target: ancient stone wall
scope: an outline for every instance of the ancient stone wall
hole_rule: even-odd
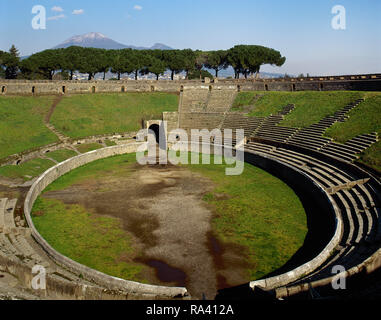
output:
[[[356,90],[381,91],[381,74],[374,74],[372,75],[358,75],[321,77],[278,79],[250,79],[246,80],[240,79],[220,79],[214,81],[214,83],[205,83],[204,81],[194,80],[171,81],[163,80],[156,81],[152,80],[142,80],[136,81],[132,80],[110,81],[52,81],[42,80],[38,81],[16,80],[8,80],[0,79],[0,95],[28,95],[51,94],[101,93],[117,93],[140,92],[179,92],[202,86],[211,86],[212,89],[234,89],[238,91],[295,91],[312,90],[319,91],[342,90]]]

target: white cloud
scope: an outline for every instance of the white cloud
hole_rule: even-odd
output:
[[[82,9],[77,9],[73,10],[72,14],[75,15],[80,15],[84,13],[84,10]]]
[[[53,6],[51,10],[55,12],[62,12],[65,10],[63,8],[58,6]]]
[[[134,8],[136,10],[140,11],[144,8],[143,7],[139,5],[135,5]]]
[[[47,20],[57,20],[67,17],[63,14],[59,15],[53,16],[47,18]]]

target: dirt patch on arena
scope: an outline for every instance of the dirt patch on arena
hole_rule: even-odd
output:
[[[141,253],[136,261],[150,267],[144,277],[152,284],[186,286],[193,298],[198,299],[204,296],[209,299],[213,299],[218,289],[246,283],[250,280],[247,273],[248,266],[245,258],[243,247],[219,243],[213,236],[211,228],[211,221],[215,209],[202,200],[203,196],[214,189],[212,181],[183,167],[169,166],[141,166],[136,164],[132,175],[125,177],[116,177],[105,173],[102,177],[82,182],[60,191],[51,191],[44,194],[45,198],[59,199],[68,204],[80,204],[95,213],[119,218],[123,223],[124,229],[133,236],[136,249]]]

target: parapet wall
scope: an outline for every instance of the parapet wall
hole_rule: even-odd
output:
[[[75,274],[81,275],[87,280],[95,283],[111,290],[126,292],[127,294],[138,295],[147,298],[157,299],[170,298],[182,298],[187,296],[187,290],[183,288],[148,285],[125,280],[107,275],[78,263],[61,254],[52,248],[44,238],[39,233],[35,227],[31,218],[31,212],[35,201],[47,186],[63,175],[74,169],[86,164],[100,159],[118,155],[136,152],[141,143],[132,143],[97,150],[71,158],[53,167],[42,174],[32,186],[27,195],[24,205],[24,213],[33,237],[51,258],[58,264],[66,268]]]
[[[42,80],[38,81],[18,80],[6,80],[0,79],[0,95],[28,95],[51,94],[101,93],[117,93],[140,92],[180,92],[184,90],[196,89],[203,85],[211,88],[209,89],[234,89],[238,91],[303,91],[307,90],[320,91],[345,90],[374,91],[381,91],[381,74],[374,74],[370,75],[358,75],[302,78],[276,79],[250,79],[246,80],[240,79],[236,80],[232,79],[217,79],[211,82],[206,79],[205,81],[193,80],[172,81],[162,80],[156,81],[150,80],[92,81],[52,81]]]
[[[43,237],[39,234],[32,221],[31,214],[34,202],[47,186],[60,177],[74,169],[91,162],[116,155],[119,155],[136,152],[143,143],[133,143],[100,149],[74,157],[63,162],[48,170],[39,177],[28,192],[24,205],[24,213],[33,237],[39,244],[56,263],[66,268],[75,274],[80,274],[86,279],[104,287],[110,290],[122,291],[135,296],[139,295],[152,298],[179,298],[187,296],[186,288],[166,287],[142,284],[113,277],[87,267],[76,262],[61,254],[51,247]],[[284,285],[299,278],[302,274],[311,272],[324,262],[339,240],[342,229],[341,219],[337,209],[323,189],[309,178],[293,168],[279,162],[275,159],[271,159],[260,154],[245,153],[245,162],[254,164],[271,171],[276,170],[278,175],[286,180],[291,179],[299,179],[300,183],[304,183],[312,189],[320,190],[321,194],[321,199],[318,196],[319,192],[314,195],[322,201],[325,206],[332,205],[326,209],[333,213],[332,217],[335,221],[335,234],[329,243],[321,253],[314,259],[295,269],[284,274],[250,283],[251,286],[260,285],[267,289]],[[232,149],[231,147],[221,147],[221,152],[226,148]],[[217,153],[215,148],[213,153]]]
[[[76,168],[96,160],[117,155],[136,152],[144,143],[137,143],[133,143],[96,150],[67,160],[46,171],[33,185],[29,191],[24,204],[24,212],[33,237],[56,263],[63,266],[76,274],[82,275],[85,279],[111,290],[124,292],[135,297],[156,298],[185,298],[187,294],[186,288],[165,287],[141,284],[109,276],[80,264],[66,257],[54,250],[38,232],[34,226],[31,216],[31,212],[34,202],[47,186],[61,176]],[[340,211],[331,197],[317,181],[295,168],[280,161],[275,157],[258,152],[248,151],[245,155],[244,161],[259,167],[288,183],[304,188],[305,192],[313,196],[316,205],[328,213],[327,218],[334,224],[333,233],[328,242],[320,252],[312,259],[287,272],[263,279],[250,282],[252,288],[258,286],[268,290],[276,289],[276,294],[280,297],[307,290],[309,284],[303,284],[289,290],[285,286],[312,272],[324,264],[340,242],[344,227]],[[357,274],[360,267],[369,272],[379,267],[381,249],[359,266],[354,267],[345,274],[351,276]],[[214,148],[208,152],[223,155],[225,149],[232,149],[227,146],[220,146],[220,149]],[[314,286],[323,285],[331,281],[332,277],[312,283]],[[170,144],[168,149],[173,149],[174,145]]]

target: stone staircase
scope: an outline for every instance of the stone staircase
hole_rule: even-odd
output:
[[[250,138],[255,138],[267,141],[273,141],[292,145],[320,152],[347,162],[352,162],[357,159],[359,154],[378,141],[378,133],[364,134],[357,136],[342,144],[334,142],[332,138],[327,138],[323,136],[324,132],[330,127],[337,122],[345,122],[348,118],[348,113],[354,108],[364,101],[364,99],[359,99],[354,102],[335,112],[332,116],[328,116],[318,122],[308,127],[300,129],[279,126],[279,123],[283,120],[285,115],[289,114],[294,109],[293,105],[289,105],[276,115],[272,115],[262,120],[259,126],[250,134]]]
[[[287,295],[299,291],[300,287],[309,283],[322,282],[332,277],[332,267],[336,265],[344,266],[347,271],[361,264],[368,258],[379,250],[381,242],[381,207],[379,191],[374,185],[368,183],[369,179],[355,180],[359,178],[351,173],[326,162],[302,153],[255,142],[250,142],[245,147],[246,151],[251,152],[258,152],[276,157],[280,161],[294,167],[303,172],[324,187],[330,194],[336,205],[340,210],[343,223],[343,231],[341,237],[340,243],[327,260],[312,272],[308,274],[296,281],[276,290],[284,294],[288,291]]]
[[[321,120],[317,123],[305,128],[300,129],[295,132],[284,141],[289,144],[294,145],[313,150],[319,150],[334,140],[323,137],[324,132],[336,122],[343,122],[348,119],[348,113],[354,108],[364,101],[363,99],[359,99],[354,102],[335,112],[332,116],[328,116]]]
[[[335,142],[331,141],[320,149],[320,152],[331,156],[338,157],[349,162],[350,162],[358,158],[358,154],[362,153],[364,151],[378,141],[378,135],[375,131],[375,133],[367,134],[360,135],[353,138],[342,144]]]
[[[182,94],[181,100],[179,122],[180,128],[187,130],[189,135],[191,130],[192,129],[208,129],[209,131],[220,128],[227,113],[231,108],[236,96],[236,90],[231,90],[209,89],[206,87],[199,89],[186,89]]]
[[[209,99],[208,97],[206,112],[218,113],[225,113],[229,111],[233,104],[237,94],[236,90],[224,90],[214,89],[210,91]]]
[[[296,106],[291,104],[284,107],[278,114],[269,116],[263,120],[261,124],[257,129],[252,132],[251,137],[280,142],[285,142],[289,137],[295,133],[298,129],[279,126],[278,125],[284,118],[285,116],[293,111]]]
[[[210,95],[210,91],[207,88],[203,89],[205,88],[201,89],[188,89],[183,91],[182,95],[181,112],[185,114],[189,113],[198,112],[204,112],[206,111],[208,99]]]
[[[66,136],[57,130],[53,125],[49,123],[45,123],[45,126],[57,136],[60,141],[61,142],[66,143],[70,141],[70,138]]]
[[[223,122],[221,126],[221,129],[231,129],[234,131],[238,129],[243,129],[245,133],[245,136],[248,137],[260,126],[265,119],[264,117],[250,117],[242,113],[227,113]]]

